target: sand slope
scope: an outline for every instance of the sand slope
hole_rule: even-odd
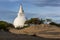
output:
[[[12,33],[17,34],[24,34],[31,35],[35,35],[40,37],[49,38],[60,38],[60,28],[57,27],[53,25],[41,24],[39,25],[31,26],[20,30],[14,29],[12,29],[8,30]]]

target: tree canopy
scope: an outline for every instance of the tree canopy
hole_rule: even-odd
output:
[[[27,24],[41,24],[45,21],[44,20],[37,18],[32,18],[28,20],[24,23]]]
[[[4,21],[0,21],[0,30],[3,29],[4,31],[8,31],[8,29],[9,27],[13,27],[14,26],[10,23]]]

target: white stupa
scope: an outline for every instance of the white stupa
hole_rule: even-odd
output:
[[[17,16],[14,21],[13,26],[14,24],[15,28],[20,28],[24,27],[24,24],[26,20],[24,13],[24,11],[22,5],[20,5],[20,8]]]

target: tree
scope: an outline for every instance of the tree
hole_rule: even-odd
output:
[[[40,24],[44,24],[45,20],[41,19],[40,22]]]
[[[51,24],[49,23],[53,21],[50,19],[45,19],[44,24]]]
[[[38,18],[31,18],[30,23],[35,24],[40,24],[40,19]]]
[[[12,24],[9,23],[4,21],[0,21],[0,30],[3,29],[4,31],[8,31],[9,29],[7,28],[12,27],[13,27]]]
[[[54,23],[56,22],[51,22],[50,25],[54,25],[58,27],[60,27],[60,24]]]
[[[52,22],[52,20],[50,19],[46,19],[47,22]]]
[[[45,21],[41,19],[41,20],[38,18],[32,18],[28,20],[24,23],[31,25],[29,24],[43,24],[44,22]]]

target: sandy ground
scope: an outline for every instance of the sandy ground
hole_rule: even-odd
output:
[[[19,29],[19,30],[14,28],[10,28],[9,32],[0,31],[0,40],[60,40],[60,28],[53,25],[40,24],[42,25],[37,25],[28,27],[23,29]]]
[[[24,34],[31,35],[35,35],[39,37],[48,38],[58,38],[59,40],[60,36],[60,28],[53,25],[50,25],[43,24],[39,25],[33,26],[19,30],[15,29],[12,29],[8,30],[12,33],[19,34]]]
[[[53,39],[49,38],[51,39],[40,37],[27,35],[18,34],[20,35],[17,34],[13,34],[8,32],[1,32],[0,30],[0,40],[60,40],[60,39]]]

